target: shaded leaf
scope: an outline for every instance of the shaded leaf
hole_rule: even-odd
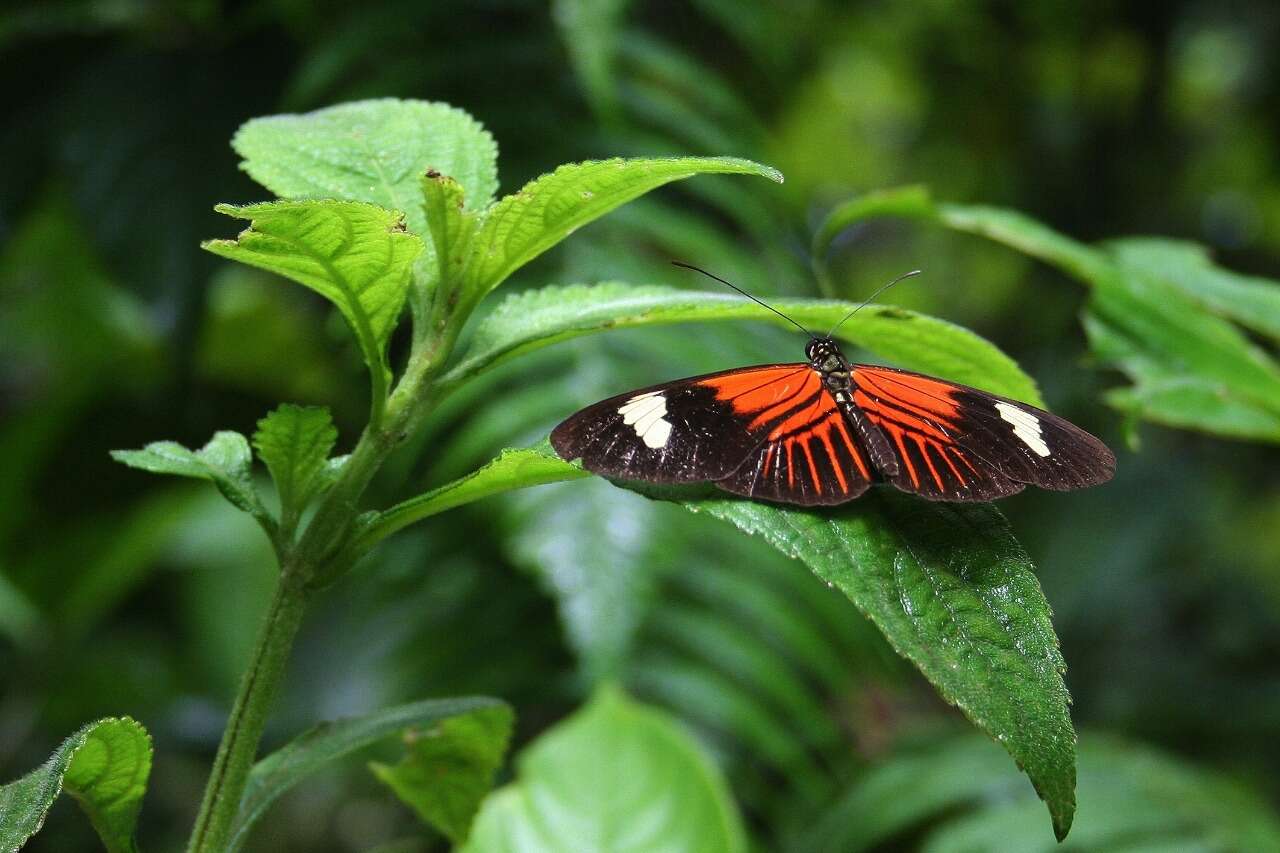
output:
[[[989,504],[936,504],[881,488],[843,506],[819,511],[721,497],[715,490],[632,485],[641,493],[725,520],[807,565],[818,577],[843,592],[882,632],[897,652],[917,666],[946,700],[960,708],[975,724],[1001,743],[1022,768],[1049,809],[1058,838],[1067,835],[1074,811],[1075,737],[1068,711],[1069,698],[1061,675],[1065,666],[1051,622],[1051,613],[1028,558],[1014,538],[1004,517]],[[505,451],[496,461],[467,477],[411,501],[389,519],[376,518],[361,540],[367,544],[421,517],[499,492],[584,476],[585,471],[556,457],[545,444],[535,448]]]
[[[40,829],[47,813],[59,793],[64,787],[85,810],[109,853],[132,853],[137,849],[132,839],[150,771],[152,754],[151,738],[143,727],[131,718],[107,718],[87,725],[65,740],[45,764],[15,782],[0,787],[0,850],[15,851]]]
[[[289,201],[243,206],[219,205],[216,209],[230,216],[251,220],[251,226],[234,240],[210,240],[201,245],[210,252],[285,276],[323,295],[337,306],[354,331],[374,382],[376,404],[380,404],[390,377],[385,358],[386,343],[396,324],[408,290],[411,264],[422,248],[421,240],[403,230],[400,213],[363,203],[323,201]]]
[[[525,264],[579,228],[619,206],[662,185],[701,174],[754,174],[781,182],[782,176],[776,170],[747,160],[726,157],[714,158],[677,157],[641,159],[614,159],[565,165],[526,184],[518,191],[501,199],[487,212],[474,241],[472,254],[467,270],[467,298],[474,303]]]
[[[487,465],[460,479],[405,501],[366,519],[357,537],[357,549],[366,550],[389,535],[415,522],[447,510],[493,495],[519,488],[593,476],[588,472],[560,460],[545,442],[536,449],[508,449]]]
[[[1065,667],[1051,623],[1050,611],[1028,559],[998,511],[988,504],[934,504],[882,488],[832,511],[813,511],[714,497],[692,497],[679,490],[643,490],[729,522],[805,563],[818,577],[840,589],[882,631],[896,651],[916,665],[946,700],[960,708],[974,723],[1001,743],[1025,772],[1050,811],[1057,837],[1066,837],[1075,808],[1075,737],[1068,711],[1069,698],[1061,676]]]
[[[657,850],[711,853],[746,850],[745,836],[735,806],[721,775],[688,734],[661,711],[640,705],[613,688],[603,688],[584,708],[540,737],[518,757],[518,781],[486,799],[464,850],[468,853],[605,850],[615,853]]]
[[[406,755],[396,765],[373,762],[369,768],[426,822],[435,827],[455,843],[464,843],[482,800],[491,789],[494,775],[502,763],[511,735],[514,718],[509,706],[496,706],[445,719],[425,730],[412,729],[405,733]]]
[[[254,447],[271,474],[279,495],[283,514],[295,515],[301,511],[323,483],[326,464],[338,436],[328,409],[321,407],[303,407],[290,404],[283,404],[259,421],[253,440]]]
[[[245,844],[252,828],[276,799],[307,777],[324,767],[368,746],[413,728],[431,726],[442,720],[483,710],[507,707],[498,700],[481,697],[423,701],[381,710],[365,716],[319,724],[256,763],[250,774],[228,845],[229,850],[238,850]]]
[[[261,503],[251,478],[252,456],[248,442],[243,435],[232,431],[218,431],[202,449],[194,452],[172,441],[152,442],[141,450],[111,450],[112,458],[128,466],[155,473],[189,477],[213,482],[226,499],[239,509],[249,513],[271,533],[275,524]]]
[[[941,822],[925,836],[921,849],[930,851],[1013,850],[1048,853],[1060,847],[1041,822],[1038,804],[1026,794],[992,745],[966,736],[894,757],[853,783],[846,795],[809,831],[787,846],[794,851],[829,849],[853,853],[890,846],[891,839],[916,831],[926,823]],[[1275,849],[1280,843],[1280,823],[1265,803],[1234,781],[1191,766],[1149,747],[1114,737],[1087,733],[1081,736],[1079,792],[1081,820],[1072,839],[1073,850],[1223,851]]]
[[[532,571],[555,601],[568,643],[578,659],[588,684],[621,676],[633,638],[654,598],[654,576],[674,549],[678,549],[688,541],[663,522],[657,506],[600,481],[545,489],[519,496],[506,516],[513,529],[504,537],[505,548],[514,563]],[[665,531],[662,537],[653,536],[655,528]]]
[[[429,168],[452,177],[464,188],[469,209],[478,210],[489,204],[497,190],[497,147],[491,135],[466,112],[442,103],[387,98],[353,102],[298,115],[280,115],[253,119],[242,126],[233,139],[233,148],[243,157],[242,168],[257,181],[282,198],[330,198],[366,202],[404,212],[413,232],[426,236],[426,218],[419,201],[420,181]]]
[[[734,295],[612,283],[541,288],[507,297],[479,324],[464,358],[441,379],[444,384],[458,383],[508,359],[552,343],[612,328],[726,320],[758,320],[782,325],[786,322],[759,306]],[[841,327],[838,336],[901,365],[1044,407],[1034,381],[994,345],[962,327],[915,312],[882,305],[867,307]],[[856,306],[840,301],[781,299],[772,304],[810,328],[826,331]],[[799,346],[794,354],[785,354],[779,361],[803,359]]]
[[[1104,243],[1103,248],[1124,266],[1132,268],[1166,281],[1194,300],[1218,314],[1271,337],[1280,339],[1280,282],[1265,278],[1238,274],[1215,264],[1206,248],[1193,242],[1159,238],[1127,238]]]

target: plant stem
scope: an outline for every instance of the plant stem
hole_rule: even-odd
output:
[[[260,631],[249,668],[243,677],[235,703],[223,735],[188,849],[190,853],[221,853],[225,850],[233,828],[248,777],[271,706],[278,693],[291,649],[307,605],[307,592],[286,567],[280,574],[274,595]]]

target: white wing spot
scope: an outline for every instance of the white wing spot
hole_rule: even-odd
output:
[[[672,431],[672,424],[663,418],[667,412],[665,399],[660,392],[649,392],[632,398],[617,410],[622,415],[624,423],[632,426],[645,445],[655,449],[665,447]]]
[[[1042,436],[1039,419],[1024,410],[1004,402],[996,402],[995,407],[1003,419],[1012,425],[1014,434],[1020,439],[1034,452],[1040,456],[1045,457],[1050,456],[1050,450]]]

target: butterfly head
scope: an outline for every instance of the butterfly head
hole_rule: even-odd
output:
[[[806,346],[806,356],[810,364],[817,370],[828,373],[842,369],[845,364],[845,359],[837,343],[832,338],[828,337],[813,337]]]

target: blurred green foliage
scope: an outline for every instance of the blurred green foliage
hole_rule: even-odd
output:
[[[174,849],[183,839],[271,584],[271,547],[253,523],[196,486],[147,480],[111,464],[106,450],[170,438],[196,448],[219,428],[247,433],[279,401],[330,405],[345,450],[368,411],[359,348],[321,299],[197,250],[199,241],[232,232],[214,202],[260,202],[266,194],[237,171],[228,140],[245,119],[368,97],[426,98],[465,107],[500,140],[503,193],[565,161],[619,155],[744,155],[780,168],[784,187],[711,176],[634,201],[521,270],[511,286],[613,282],[690,286],[666,261],[690,259],[764,295],[815,295],[808,240],[832,205],[883,187],[922,183],[938,201],[1007,207],[1195,293],[1201,315],[1229,324],[1233,350],[1273,359],[1280,250],[1280,16],[1270,3],[1093,4],[921,3],[501,3],[109,3],[34,2],[0,13],[6,117],[0,143],[0,743],[0,780],[37,767],[89,719],[127,714],[143,722],[157,745],[138,839],[144,849]],[[391,538],[318,605],[306,624],[267,746],[273,748],[313,722],[431,696],[499,695],[517,709],[516,754],[610,678],[684,722],[714,757],[758,847],[954,849],[1018,837],[1028,850],[1053,844],[1040,805],[1000,751],[978,743],[841,595],[730,527],[593,482],[550,486],[466,507]],[[1025,494],[1002,504],[1054,608],[1078,727],[1096,732],[1081,743],[1080,806],[1072,849],[1266,849],[1280,777],[1280,471],[1275,448],[1135,423],[1139,409],[1108,362],[1160,392],[1186,350],[1173,339],[1158,364],[1101,320],[1141,317],[1115,301],[1077,321],[1087,294],[1061,273],[1005,248],[917,222],[876,218],[839,233],[825,258],[831,293],[850,299],[917,265],[926,275],[893,291],[893,302],[955,321],[997,342],[1037,379],[1052,408],[1118,445],[1140,435],[1140,451],[1121,454],[1116,482],[1082,495]],[[457,393],[390,463],[372,489],[379,505],[467,474],[504,447],[532,444],[570,410],[626,388],[741,363],[797,358],[797,340],[770,326],[746,322],[685,329],[631,329],[558,345],[500,365]],[[361,764],[399,759],[385,743],[285,794],[249,843],[260,850],[442,849]],[[29,849],[85,849],[93,831],[60,800]],[[1208,266],[1188,244],[1114,238],[1151,234],[1201,243],[1240,278]],[[392,336],[390,361],[402,363],[411,341]]]

